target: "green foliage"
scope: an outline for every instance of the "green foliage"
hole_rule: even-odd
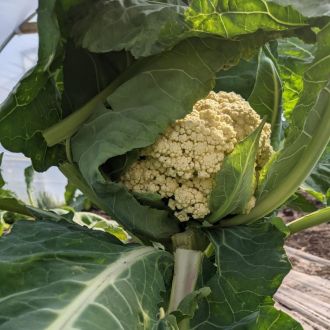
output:
[[[292,318],[274,308],[273,296],[290,267],[282,247],[289,230],[278,218],[266,217],[288,200],[304,210],[311,210],[298,195],[292,196],[304,181],[308,191],[325,204],[330,195],[328,178],[330,117],[330,25],[325,3],[289,0],[262,1],[164,0],[157,2],[146,0],[109,1],[71,0],[39,1],[38,24],[40,40],[38,65],[25,75],[0,108],[0,142],[8,151],[21,152],[32,159],[34,170],[42,171],[55,164],[69,179],[65,200],[72,205],[77,204],[76,189],[94,206],[105,211],[119,226],[104,217],[85,212],[74,212],[72,208],[44,210],[23,204],[10,192],[3,189],[4,181],[0,174],[0,210],[7,210],[9,218],[15,221],[10,234],[2,236],[0,242],[0,280],[6,284],[0,287],[0,327],[7,329],[77,328],[160,329],[302,329]],[[140,157],[140,149],[152,145],[171,124],[190,113],[194,103],[214,89],[241,93],[272,126],[272,144],[278,150],[256,178],[255,162],[262,125],[227,156],[216,178],[210,198],[211,216],[203,221],[179,222],[161,197],[152,192],[133,194],[119,182],[120,175]],[[187,238],[186,246],[194,247],[190,232],[203,248],[209,243],[215,248],[215,257],[209,248],[196,287],[187,288],[190,279],[197,279],[198,269],[184,269],[177,262],[173,278],[173,248],[183,248],[175,237]],[[325,223],[329,210],[323,209],[309,217],[301,219],[291,232],[305,228],[309,223]],[[169,287],[182,273],[186,275],[176,288],[175,297],[180,298],[177,310],[169,313]],[[244,214],[256,187],[256,205],[249,214]],[[2,212],[0,234],[9,232]],[[17,212],[37,221],[17,221]],[[26,176],[29,192],[33,171],[29,169]],[[282,126],[282,107],[286,118],[285,131]]]
[[[259,52],[258,65],[255,84],[250,96],[249,96],[248,100],[253,109],[263,118],[265,118],[271,125],[272,134],[271,139],[272,145],[277,150],[281,141],[282,134],[282,86],[275,60],[271,55],[270,48],[266,47]]]
[[[265,329],[273,325],[275,329],[302,329],[297,323],[288,316],[273,307],[274,303],[272,297],[280,285],[283,278],[290,271],[290,265],[283,248],[284,234],[270,223],[259,223],[254,225],[212,230],[207,231],[215,249],[216,274],[210,277],[208,267],[202,274],[201,285],[211,287],[211,295],[201,302],[191,325],[191,329],[215,329],[221,327],[225,329]],[[277,319],[278,325],[272,323]]]
[[[246,208],[251,198],[253,197],[255,185],[255,163],[258,150],[260,137],[264,123],[263,121],[256,130],[236,146],[233,152],[225,158],[224,163],[220,170],[215,177],[215,185],[210,196],[210,203],[211,213],[207,220],[212,223],[213,223],[229,214],[241,214],[246,212]]]
[[[7,284],[0,287],[0,303],[1,327],[9,329],[31,329],[35,330],[48,328],[61,329],[65,327],[72,327],[89,330],[91,326],[104,329],[104,325],[113,329],[150,329],[157,323],[158,305],[163,303],[161,293],[165,290],[171,275],[172,259],[169,253],[152,248],[133,245],[124,245],[110,235],[100,232],[92,231],[63,222],[56,223],[44,221],[36,222],[19,221],[14,227],[11,234],[2,238],[0,242],[1,259],[0,274],[1,281]],[[24,249],[19,248],[24,240]]]

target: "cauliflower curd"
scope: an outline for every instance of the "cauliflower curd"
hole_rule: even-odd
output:
[[[170,126],[153,145],[142,150],[140,159],[133,164],[124,174],[121,178],[121,182],[132,191],[142,193],[148,192],[157,193],[168,200],[168,206],[173,210],[176,217],[181,221],[186,221],[190,218],[197,219],[202,219],[210,212],[208,200],[213,186],[214,176],[221,168],[225,156],[232,152],[236,144],[245,138],[257,128],[261,121],[260,117],[242,97],[232,92],[210,92],[206,98],[198,101],[194,106],[192,112]],[[269,124],[265,124],[260,138],[259,151],[256,163],[256,168],[261,168],[270,158],[272,151],[270,143],[270,136],[271,132]],[[252,198],[247,211],[254,207],[254,198]]]

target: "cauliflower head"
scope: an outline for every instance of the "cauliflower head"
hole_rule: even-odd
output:
[[[210,213],[209,204],[209,198],[213,185],[215,175],[221,168],[225,156],[232,152],[236,144],[245,138],[256,129],[261,122],[260,117],[242,97],[232,92],[210,92],[206,98],[198,101],[194,106],[191,113],[171,125],[159,138],[154,144],[142,150],[139,158],[122,176],[120,180],[129,190],[140,193],[156,193],[166,200],[169,207],[173,210],[176,217],[181,221],[186,221],[190,219],[201,219]],[[265,124],[260,139],[256,167],[261,168],[269,159],[273,151],[270,142],[270,124]],[[249,202],[246,213],[254,207],[255,197]]]

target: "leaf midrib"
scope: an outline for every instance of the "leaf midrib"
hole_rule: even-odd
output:
[[[66,306],[61,310],[57,310],[58,316],[45,330],[72,329],[75,322],[85,310],[87,306],[94,302],[101,292],[110,285],[111,285],[121,276],[123,272],[127,271],[132,265],[148,255],[155,253],[156,249],[149,247],[144,247],[135,249],[129,253],[125,253],[113,263],[106,267],[101,273],[91,280],[86,282],[86,288],[72,300],[70,304]]]

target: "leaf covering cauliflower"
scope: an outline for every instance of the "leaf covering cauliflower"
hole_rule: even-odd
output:
[[[201,219],[210,213],[209,204],[209,197],[213,186],[215,174],[220,170],[225,156],[232,152],[236,144],[245,138],[257,128],[261,121],[260,117],[242,97],[232,92],[210,92],[206,98],[198,101],[194,106],[192,112],[182,119],[178,120],[167,129],[153,145],[142,150],[139,158],[123,175],[120,180],[129,190],[139,193],[156,193],[168,201],[168,206],[173,210],[176,217],[181,221],[186,221],[191,218]],[[270,142],[270,125],[266,124],[263,129],[259,144],[259,150],[255,166],[260,169],[269,159],[273,151]],[[249,203],[247,213],[254,207],[254,196]]]

